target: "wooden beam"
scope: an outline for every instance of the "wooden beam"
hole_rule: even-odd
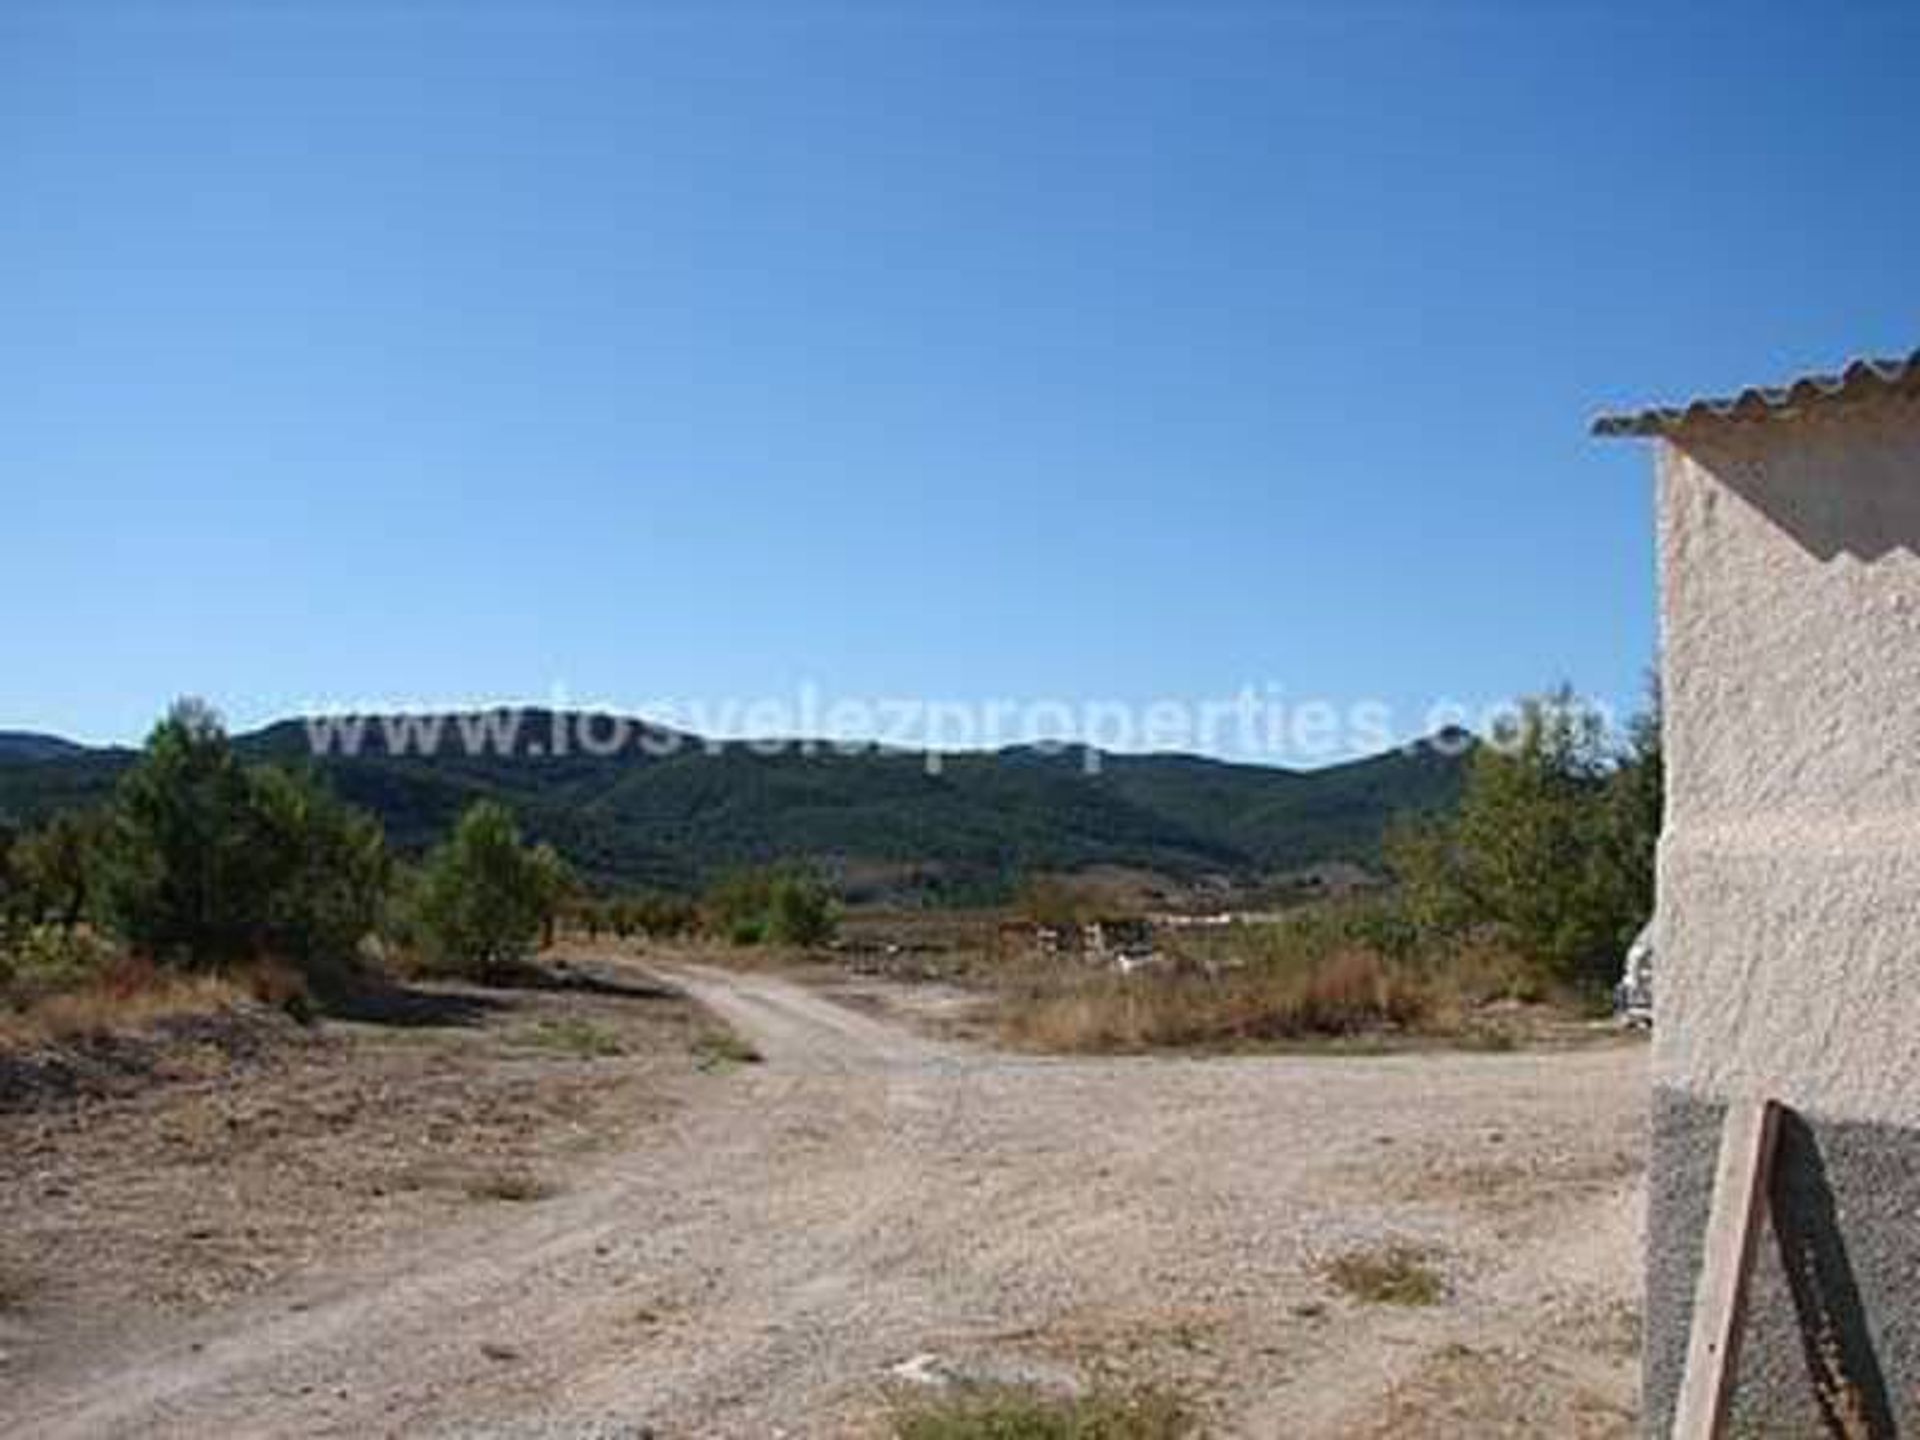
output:
[[[1771,1100],[1736,1100],[1729,1105],[1725,1114],[1702,1263],[1696,1291],[1686,1367],[1675,1412],[1672,1440],[1720,1440],[1726,1436],[1750,1272],[1764,1221],[1781,1107]]]

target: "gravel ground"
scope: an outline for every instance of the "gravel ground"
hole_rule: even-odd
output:
[[[1215,1435],[1626,1435],[1634,1428],[1645,1056],[1637,1044],[1546,1053],[1100,1060],[1017,1058],[941,1040],[779,978],[683,966],[666,973],[760,1048],[766,1061],[680,1076],[609,1153],[547,1157],[563,1187],[536,1203],[468,1205],[304,1263],[167,1321],[104,1319],[19,1343],[0,1394],[0,1430],[31,1435],[427,1434],[733,1436],[883,1434],[899,1366],[915,1374],[1170,1386],[1192,1400]],[[1445,1284],[1437,1304],[1373,1305],[1340,1293],[1323,1271],[1333,1257],[1397,1242],[1422,1250]],[[608,1085],[632,1060],[589,1061]]]

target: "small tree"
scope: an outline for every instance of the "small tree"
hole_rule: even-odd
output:
[[[708,891],[706,905],[712,930],[735,945],[757,945],[766,939],[767,914],[771,898],[772,874],[764,869],[750,869],[730,873],[720,878]]]
[[[495,974],[528,955],[557,901],[557,856],[548,850],[549,859],[523,845],[510,812],[494,801],[475,802],[459,819],[449,840],[430,855],[421,880],[420,917],[430,945],[446,964],[483,975]]]
[[[362,940],[378,926],[393,872],[382,829],[374,818],[342,803],[308,776],[266,766],[251,774],[253,825],[266,854],[272,879],[261,927],[261,945],[313,977],[352,960]]]
[[[554,944],[560,916],[572,899],[580,893],[581,887],[572,870],[551,843],[542,842],[531,850],[529,859],[538,889],[541,906],[541,930],[543,946],[550,947]]]
[[[794,874],[784,874],[775,878],[771,885],[766,920],[766,934],[773,943],[805,947],[824,945],[832,939],[837,927],[837,916],[832,898],[826,887],[809,878]]]
[[[650,938],[669,938],[685,934],[697,928],[700,918],[698,905],[685,897],[658,893],[648,893],[628,905],[630,928],[638,930]]]
[[[831,893],[818,880],[793,870],[764,868],[737,872],[722,878],[709,892],[707,906],[715,928],[733,944],[752,945],[767,942],[801,946],[820,945],[832,939],[838,920]]]
[[[1652,911],[1652,857],[1661,807],[1657,717],[1639,722],[1624,756],[1614,747],[1597,712],[1564,689],[1526,703],[1515,722],[1474,753],[1459,810],[1452,816],[1405,822],[1391,833],[1386,851],[1414,919],[1431,932],[1452,936],[1475,926],[1493,926],[1522,953],[1569,979],[1594,982],[1605,978],[1627,940]]]
[[[1630,723],[1625,754],[1607,782],[1602,832],[1604,878],[1612,911],[1618,917],[1615,946],[1623,950],[1654,912],[1657,845],[1663,822],[1665,785],[1660,692],[1656,678],[1649,685],[1649,706]]]
[[[21,838],[14,846],[13,863],[25,908],[36,923],[50,919],[70,931],[86,911],[105,829],[103,817],[91,812],[62,811],[44,827]]]
[[[158,956],[197,965],[218,965],[245,957],[254,950],[270,891],[273,859],[254,825],[249,778],[233,754],[219,715],[198,700],[179,701],[149,736],[144,757],[119,781],[103,855],[101,886],[104,911],[126,939]]]

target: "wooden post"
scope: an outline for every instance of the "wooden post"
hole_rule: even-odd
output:
[[[1772,1100],[1742,1100],[1731,1102],[1725,1115],[1702,1262],[1694,1304],[1687,1361],[1675,1413],[1672,1440],[1721,1440],[1725,1435],[1737,1365],[1749,1275],[1765,1218],[1780,1109]]]

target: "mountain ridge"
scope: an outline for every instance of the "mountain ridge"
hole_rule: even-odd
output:
[[[1175,752],[1136,754],[1033,745],[943,754],[936,768],[918,751],[874,749],[848,753],[828,742],[775,749],[769,742],[703,740],[628,717],[626,743],[608,754],[547,753],[544,740],[583,712],[524,711],[510,754],[402,754],[387,743],[387,717],[367,717],[358,755],[313,755],[310,726],[339,724],[329,717],[291,717],[233,737],[244,758],[310,764],[343,798],[378,814],[399,850],[417,854],[439,839],[466,805],[485,797],[508,804],[529,834],[552,842],[589,878],[601,884],[691,889],[729,868],[792,859],[846,869],[910,871],[931,900],[1003,892],[1023,873],[1123,865],[1181,877],[1266,875],[1333,861],[1378,865],[1381,835],[1396,813],[1448,809],[1457,799],[1472,738],[1455,731],[1323,768],[1298,770]],[[56,810],[101,801],[137,752],[83,747],[42,736],[57,747],[30,763],[0,764],[0,815],[34,824]],[[445,717],[455,728],[495,712],[472,711]]]
[[[0,764],[31,763],[78,754],[91,748],[54,734],[34,731],[0,729]]]

